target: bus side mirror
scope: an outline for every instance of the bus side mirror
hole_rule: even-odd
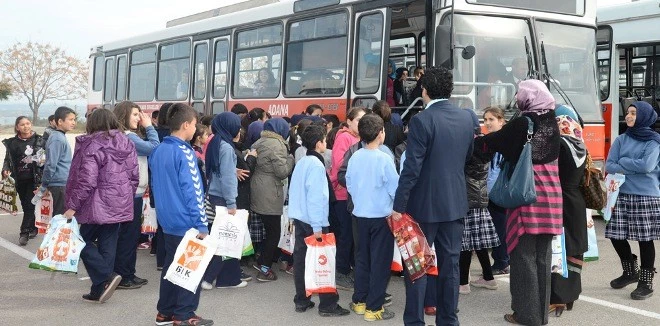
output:
[[[451,48],[451,27],[448,25],[440,25],[436,27],[435,40],[435,65],[444,67],[451,70],[453,68],[453,64]]]
[[[463,48],[462,54],[462,58],[466,60],[473,58],[476,53],[476,50],[474,46],[470,45]]]

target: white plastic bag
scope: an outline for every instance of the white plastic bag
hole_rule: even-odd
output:
[[[605,185],[607,193],[607,201],[606,206],[603,212],[603,218],[607,223],[611,219],[611,215],[617,200],[619,193],[620,186],[625,182],[625,175],[616,173],[618,174],[608,174],[605,179]]]
[[[245,235],[248,231],[247,221],[248,217],[248,210],[237,210],[235,215],[231,215],[227,212],[227,208],[222,206],[216,206],[216,216],[211,229],[210,236],[217,241],[217,247],[215,255],[239,259],[242,257],[245,239]]]
[[[281,231],[278,246],[282,251],[288,255],[292,255],[295,247],[295,228],[289,219],[287,214],[283,214],[281,218]],[[287,207],[285,205],[285,213]]]
[[[80,254],[85,244],[79,232],[79,226],[75,218],[72,218],[71,222],[67,222],[67,218],[62,215],[58,215],[52,218],[49,228],[40,245],[34,258],[29,265],[30,268],[51,271],[55,271],[77,273],[80,258]]]
[[[197,238],[199,231],[195,229],[189,229],[186,233],[181,242],[178,246],[173,261],[169,267],[164,278],[174,284],[194,293],[196,293],[198,287],[216,249],[217,245],[216,240],[209,236],[202,240]]]
[[[312,234],[304,240],[307,245],[307,250],[305,260],[305,285],[306,295],[310,296],[314,293],[336,293],[335,273],[336,260],[335,262],[336,250],[336,243],[334,233],[322,234],[322,241],[318,241]]]
[[[149,234],[153,234],[157,232],[157,228],[158,226],[156,213],[155,209],[150,206],[149,196],[148,192],[145,192],[143,199],[142,218],[141,233]]]
[[[553,236],[551,244],[552,255],[551,262],[551,272],[559,274],[566,278],[568,277],[568,269],[566,253],[565,246],[565,236],[563,228],[562,230],[562,234]]]
[[[51,221],[52,215],[53,201],[52,196],[50,192],[46,193],[48,194],[42,196],[40,200],[39,199],[35,205],[35,226],[39,231],[39,233],[45,233],[48,228]]]
[[[591,261],[595,261],[599,259],[599,254],[597,241],[596,228],[592,216],[592,211],[589,209],[587,209],[587,223],[588,247],[588,251],[584,253],[584,261],[586,262]]]

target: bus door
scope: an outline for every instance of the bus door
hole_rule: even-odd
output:
[[[391,11],[388,7],[379,9],[357,12],[354,18],[355,34],[353,65],[353,75],[350,95],[351,106],[359,106],[370,107],[377,101],[386,98],[387,86],[387,74],[389,50],[389,33],[391,22]]]
[[[207,80],[209,77],[209,41],[207,40],[193,42],[193,63],[191,81],[192,79],[192,89],[191,104],[196,111],[203,113],[211,111],[206,109],[209,105],[207,86]]]
[[[229,58],[230,42],[230,36],[224,36],[222,37],[214,38],[211,46],[213,50],[210,60],[210,66],[208,70],[208,79],[207,84],[209,87],[207,104],[208,102],[211,109],[206,111],[211,114],[217,114],[229,110],[226,106],[227,96],[227,86],[229,83],[228,70],[230,66]]]
[[[113,57],[106,57],[105,62],[104,76],[103,99],[103,107],[108,109],[112,109],[114,105],[114,100],[113,102],[114,95],[113,93],[114,89],[114,85],[115,75],[114,77],[115,66],[114,62],[115,58]]]

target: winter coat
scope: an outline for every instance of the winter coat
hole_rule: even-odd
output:
[[[133,200],[139,181],[139,171],[135,146],[124,133],[117,130],[112,130],[108,132],[97,132],[90,135],[84,135],[76,138],[76,144],[70,171],[66,187],[66,208],[76,210],[75,216],[80,224],[110,224],[133,221]]]
[[[480,155],[476,153],[479,149],[475,147],[473,156],[466,162],[465,169],[465,174],[469,209],[480,208],[487,208],[489,202],[487,186],[487,180],[489,169],[489,165],[490,161],[486,155]]]
[[[285,198],[284,189],[284,182],[292,172],[294,162],[294,158],[289,155],[288,145],[281,136],[276,133],[269,131],[263,131],[260,139],[255,142],[251,147],[257,151],[256,163],[251,179],[251,202],[250,209],[257,213],[264,215],[279,215],[283,214],[283,207]]]
[[[3,140],[2,142],[6,148],[5,158],[2,170],[11,172],[13,178],[18,181],[28,180],[32,180],[36,186],[41,182],[42,168],[45,161],[45,155],[43,138],[35,132],[28,139],[22,139],[17,136]]]

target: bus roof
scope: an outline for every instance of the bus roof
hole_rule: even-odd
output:
[[[660,17],[660,0],[650,0],[646,1],[639,1],[615,5],[599,8],[597,10],[597,23],[600,25],[618,23],[627,21],[654,18]]]

